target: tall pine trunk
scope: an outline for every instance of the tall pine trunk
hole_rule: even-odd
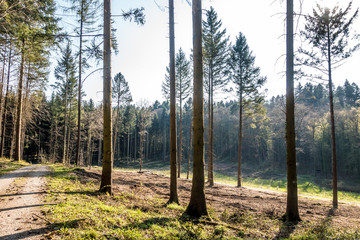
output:
[[[239,107],[240,105],[239,112],[239,123],[238,148],[238,170],[237,183],[237,187],[241,187],[242,185],[242,176],[241,172],[242,168],[241,169],[242,153],[242,136],[243,118],[243,108],[242,90],[240,90]],[[243,86],[239,87],[242,88],[242,87]]]
[[[104,0],[104,52],[103,71],[104,77],[103,88],[104,94],[103,98],[104,104],[103,108],[104,120],[103,139],[104,143],[103,150],[103,160],[102,175],[101,180],[100,191],[112,194],[112,168],[113,164],[112,143],[112,123],[111,92],[111,0]]]
[[[66,160],[66,151],[67,147],[66,143],[67,139],[67,114],[68,96],[67,97],[68,91],[68,79],[66,79],[65,90],[65,94],[64,111],[64,122],[63,139],[63,143],[62,160],[62,164],[64,164],[65,166]]]
[[[298,197],[297,182],[296,159],[295,122],[295,115],[294,111],[295,107],[294,96],[294,47],[293,38],[294,34],[293,29],[293,0],[287,0],[287,24],[286,43],[287,49],[286,68],[286,131],[287,153],[287,200],[286,217],[288,221],[293,222],[299,221],[300,219],[298,208]]]
[[[20,74],[18,86],[18,95],[17,110],[16,117],[17,115],[15,128],[16,133],[15,138],[15,145],[14,160],[16,161],[20,161],[21,159],[21,143],[22,115],[22,98],[24,74],[25,51],[25,41],[23,40],[22,44],[21,57],[20,70]]]
[[[10,80],[11,64],[11,60],[12,48],[10,43],[9,57],[8,62],[7,81],[6,92],[5,94],[4,107],[1,125],[1,132],[0,151],[0,157],[3,157],[4,155],[5,137],[6,124],[7,112],[7,107],[9,99],[9,90]]]
[[[328,23],[327,28],[327,35],[328,47],[327,51],[328,57],[328,66],[329,88],[329,99],[330,113],[331,131],[331,135],[332,157],[332,174],[333,202],[333,208],[337,208],[338,206],[337,182],[337,166],[336,149],[336,145],[335,126],[334,107],[333,98],[332,79],[331,58],[330,47],[331,49],[330,38],[330,28]]]
[[[203,78],[202,45],[202,8],[201,0],[192,0],[193,28],[193,60],[194,64],[193,69],[194,78],[193,83],[193,156],[193,173],[191,194],[190,201],[185,213],[192,217],[198,218],[205,215],[206,217],[208,214],[206,204],[205,192],[204,155],[204,120],[203,97]]]
[[[192,144],[192,132],[193,124],[191,119],[190,133],[189,140],[189,145],[188,158],[187,173],[187,179],[189,179],[190,166],[191,160],[191,152],[192,148],[191,150]]]
[[[81,99],[82,89],[82,59],[83,31],[83,26],[84,20],[83,22],[84,14],[84,1],[86,0],[81,0],[81,8],[80,13],[81,21],[80,19],[79,42],[79,69],[78,90],[78,122],[77,137],[77,141],[76,156],[75,163],[77,166],[80,164],[80,160],[81,140],[81,105],[82,97]]]
[[[178,203],[177,186],[176,168],[177,162],[177,144],[176,121],[176,95],[175,90],[176,92],[175,73],[175,45],[174,22],[174,0],[169,0],[169,31],[170,39],[169,37],[170,59],[170,143],[170,197],[168,203]]]

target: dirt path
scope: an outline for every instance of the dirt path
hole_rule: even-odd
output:
[[[42,195],[46,193],[45,188],[45,176],[51,171],[47,166],[33,165],[24,167],[0,177],[0,240],[7,239],[45,239],[41,236],[46,232],[46,224],[42,219],[40,212],[40,206],[44,205],[42,201]]]

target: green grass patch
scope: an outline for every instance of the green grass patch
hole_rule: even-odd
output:
[[[300,195],[305,195],[311,197],[318,197],[323,198],[332,199],[332,190],[314,183],[313,179],[309,176],[298,176],[298,191]],[[263,179],[265,178],[243,178],[243,186],[270,190],[277,191],[286,192],[286,186],[287,182],[285,174],[283,177],[271,178]],[[164,164],[163,162],[156,162],[158,163],[144,165],[143,171],[150,171],[156,174],[170,176],[169,166]],[[231,176],[215,171],[214,174],[214,178],[215,182],[227,184],[237,186],[237,176]],[[338,191],[338,197],[340,201],[360,203],[360,193],[345,191]],[[121,171],[136,172],[139,170],[130,165],[130,167],[116,168]],[[186,178],[186,170],[183,165],[181,176],[182,178]],[[190,178],[193,176],[190,174]],[[338,183],[341,185],[341,182]]]
[[[24,161],[13,161],[9,159],[5,158],[0,158],[0,176],[8,172],[13,171],[24,166],[26,166],[30,164]]]

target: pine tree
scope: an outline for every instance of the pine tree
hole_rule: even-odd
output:
[[[119,131],[120,123],[119,125],[120,119],[120,105],[123,104],[128,105],[131,101],[132,103],[132,98],[130,90],[128,83],[125,78],[121,73],[117,73],[114,78],[112,82],[112,96],[115,100],[117,105],[116,112],[114,127],[113,142],[113,154],[115,154],[116,147],[118,136],[117,136]],[[120,151],[120,149],[117,150]]]
[[[68,153],[67,139],[69,132],[69,124],[71,120],[69,112],[70,112],[69,106],[70,102],[74,102],[74,94],[76,94],[77,85],[76,80],[76,66],[75,61],[72,54],[71,45],[72,45],[71,41],[68,41],[65,48],[62,51],[62,57],[58,60],[58,64],[54,71],[55,77],[58,81],[53,85],[58,91],[58,95],[62,96],[63,106],[64,118],[63,129],[63,140],[62,163],[66,164],[70,161],[67,159]]]
[[[221,30],[222,24],[221,20],[218,20],[217,14],[212,6],[210,10],[206,11],[206,21],[203,21],[203,33],[204,65],[205,89],[208,94],[208,120],[209,124],[208,129],[208,138],[209,143],[208,150],[208,181],[210,186],[214,186],[213,169],[213,117],[214,93],[218,88],[222,88],[227,82],[224,76],[226,67],[226,61],[228,53],[228,39],[225,35],[227,30]]]
[[[179,131],[178,166],[178,177],[180,177],[182,156],[183,142],[182,136],[183,132],[182,126],[183,118],[183,103],[189,98],[191,91],[191,74],[190,61],[188,61],[184,52],[181,47],[176,55],[175,62],[175,72],[176,84],[175,82],[176,90],[175,88],[176,94],[176,98],[179,105],[180,118],[179,121]],[[163,94],[168,100],[170,87],[169,68],[167,68],[167,73],[165,77],[165,81],[162,84],[162,88]]]
[[[350,57],[353,52],[359,48],[359,45],[352,46],[349,42],[350,36],[351,26],[358,14],[358,9],[349,17],[352,5],[352,1],[344,10],[337,6],[332,9],[324,8],[317,4],[317,9],[313,9],[313,14],[305,17],[306,21],[304,30],[301,34],[313,49],[309,50],[300,47],[299,51],[304,57],[304,59],[298,59],[306,67],[314,68],[322,74],[327,76],[329,94],[330,118],[331,128],[332,162],[333,180],[332,184],[333,190],[333,207],[338,208],[337,183],[337,159],[336,148],[335,125],[333,90],[332,70],[339,66],[346,58]],[[323,79],[322,75],[317,77]]]
[[[241,32],[236,39],[235,45],[231,47],[231,52],[228,64],[229,62],[230,77],[236,88],[236,93],[238,97],[239,105],[239,128],[238,171],[238,187],[241,187],[241,158],[243,130],[243,113],[245,112],[249,115],[258,114],[263,110],[262,106],[264,100],[260,88],[266,83],[266,78],[260,76],[260,68],[255,66],[255,58],[250,50],[245,37]]]

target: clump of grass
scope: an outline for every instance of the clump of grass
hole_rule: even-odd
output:
[[[25,161],[21,160],[22,161],[13,161],[10,159],[4,158],[0,158],[0,176],[6,173],[17,169],[21,167],[29,165],[30,164]]]

